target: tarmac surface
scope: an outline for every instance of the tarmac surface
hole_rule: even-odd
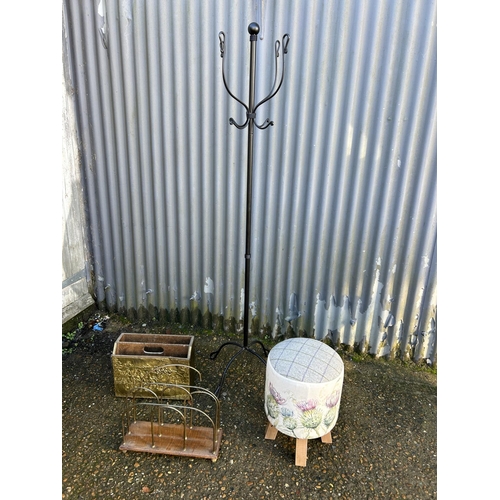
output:
[[[323,443],[318,439],[308,441],[307,466],[295,466],[295,443],[292,438],[279,433],[274,441],[264,439],[267,423],[264,407],[265,365],[255,356],[245,351],[230,365],[221,392],[221,417],[222,439],[217,460],[119,450],[123,440],[121,417],[125,409],[125,398],[115,397],[111,356],[114,344],[121,332],[164,333],[194,335],[194,365],[202,374],[201,386],[214,392],[229,361],[238,350],[237,346],[227,345],[214,360],[209,356],[227,340],[242,342],[238,337],[185,326],[129,323],[116,315],[104,319],[102,332],[93,330],[91,321],[64,345],[62,365],[62,499],[118,499],[127,500],[160,498],[207,499],[275,499],[286,498],[343,499],[437,499],[437,376],[434,369],[398,360],[389,361],[338,349],[345,371],[339,418],[332,432],[332,443]],[[268,349],[277,341],[265,340]],[[255,351],[262,354],[257,345]]]

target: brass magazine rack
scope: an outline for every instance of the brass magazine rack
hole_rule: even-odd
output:
[[[210,459],[215,462],[218,457],[222,435],[220,424],[220,401],[214,393],[200,386],[157,382],[151,382],[145,387],[137,387],[131,390],[126,399],[126,408],[122,416],[122,429],[123,441],[119,449],[125,451],[143,452]],[[173,401],[170,395],[173,389],[183,395]],[[201,373],[193,367],[188,367],[196,373],[201,381]],[[167,365],[172,368],[177,365]]]

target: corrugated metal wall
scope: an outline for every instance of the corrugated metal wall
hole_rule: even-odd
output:
[[[269,117],[276,125],[255,132],[252,245],[251,304],[254,334],[261,330],[276,336],[293,332],[357,346],[377,355],[400,354],[436,361],[437,312],[436,253],[436,1],[426,0],[253,0],[80,0],[65,0],[63,19],[76,98],[98,306],[138,315],[153,315],[229,327],[242,318],[244,276],[247,133],[229,125],[229,116],[241,123],[245,121],[244,109],[228,96],[222,81],[218,32],[226,33],[226,77],[233,94],[246,101],[248,94],[249,52],[248,24],[255,20],[261,27],[257,44],[256,101],[268,95],[274,79],[274,43],[287,32],[290,36],[283,86],[277,95],[257,111],[257,124]]]

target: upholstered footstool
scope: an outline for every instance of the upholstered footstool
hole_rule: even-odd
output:
[[[279,343],[271,349],[267,358],[265,390],[265,411],[269,421],[265,435],[265,439],[275,439],[278,431],[296,439],[295,465],[305,466],[307,459],[307,439],[321,438],[322,442],[331,443],[331,431],[338,419],[344,373],[344,365],[339,355],[330,347],[324,343],[310,338],[292,338]]]

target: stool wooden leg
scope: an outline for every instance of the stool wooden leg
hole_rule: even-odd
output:
[[[306,466],[307,456],[307,439],[298,439],[297,437],[296,442],[295,465],[298,466]]]
[[[330,432],[326,434],[322,436],[321,435],[321,439],[322,443],[332,443],[332,439],[331,432]]]
[[[266,430],[265,439],[267,439],[274,440],[276,437],[278,432],[277,428],[276,428],[269,422]]]

